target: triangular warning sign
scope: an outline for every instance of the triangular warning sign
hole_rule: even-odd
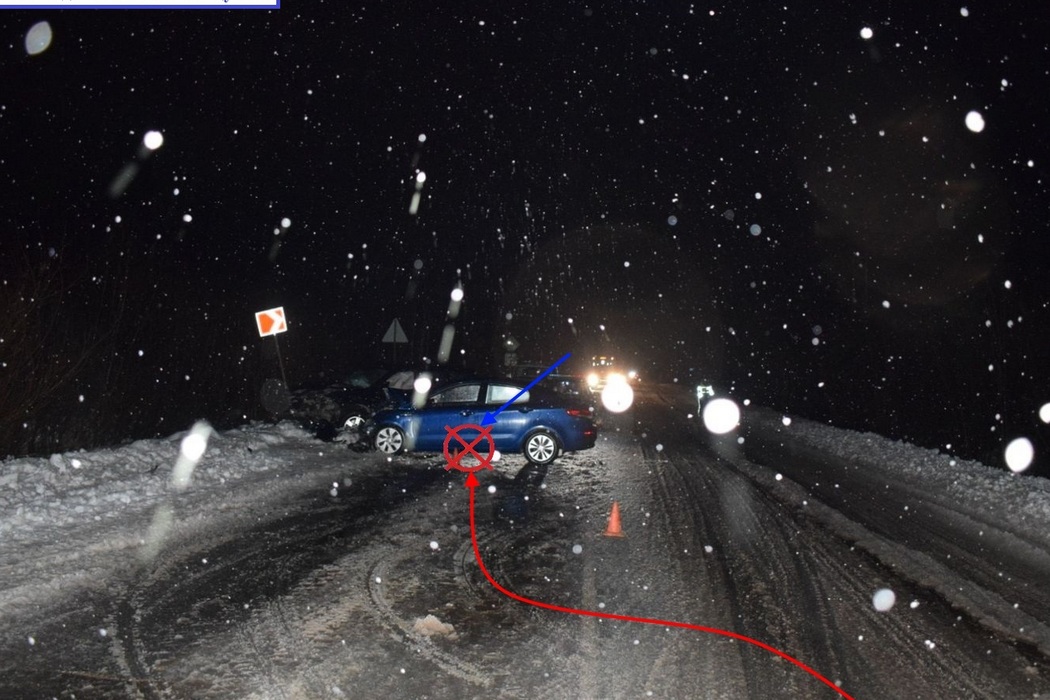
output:
[[[407,343],[408,339],[398,319],[395,318],[383,337],[382,340],[383,343]]]

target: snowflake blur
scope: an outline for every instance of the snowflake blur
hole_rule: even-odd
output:
[[[708,402],[703,408],[702,417],[705,427],[711,432],[718,435],[729,433],[739,425],[741,413],[737,404],[729,398],[717,398]]]

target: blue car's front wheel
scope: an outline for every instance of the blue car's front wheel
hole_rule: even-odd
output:
[[[524,443],[523,451],[526,458],[529,462],[538,465],[547,465],[554,461],[558,454],[558,444],[555,438],[551,434],[544,432],[534,432],[527,437]]]
[[[404,448],[404,433],[398,428],[394,426],[382,426],[377,431],[374,441],[376,449],[381,452],[388,455],[394,455],[400,453]]]

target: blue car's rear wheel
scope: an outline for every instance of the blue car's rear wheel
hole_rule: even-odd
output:
[[[551,434],[544,432],[534,432],[527,437],[524,443],[523,451],[526,458],[529,462],[538,465],[547,465],[554,461],[558,454],[559,449],[557,441]]]
[[[398,428],[394,426],[381,426],[377,432],[374,441],[376,449],[384,454],[393,455],[400,453],[404,448],[404,433]]]

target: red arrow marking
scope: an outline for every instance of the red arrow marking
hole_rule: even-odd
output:
[[[480,484],[472,471],[468,476],[465,486],[470,490],[470,524],[473,546],[476,560],[484,576],[494,588],[509,597],[520,602],[537,607],[570,614],[638,623],[688,629],[728,637],[756,646],[792,663],[826,685],[847,700],[856,700],[848,694],[827,678],[802,662],[775,648],[762,642],[731,631],[679,622],[629,616],[569,608],[530,599],[519,595],[501,586],[492,576],[485,566],[480,553],[476,534],[475,511],[475,490]]]

